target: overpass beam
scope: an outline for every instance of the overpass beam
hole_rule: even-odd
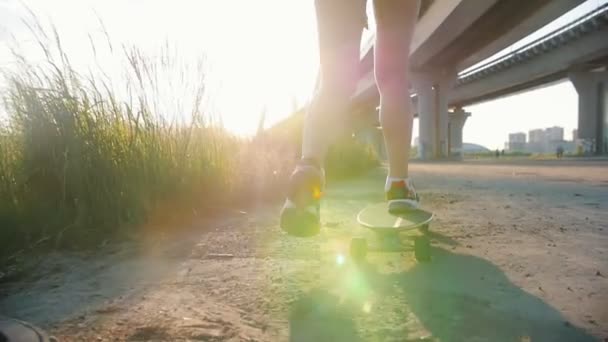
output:
[[[578,137],[588,143],[588,150],[593,153],[598,154],[604,154],[608,153],[608,71],[595,72],[591,71],[577,71],[569,73],[569,78],[576,90],[579,96],[578,111]]]
[[[449,136],[449,157],[457,159],[462,159],[464,154],[463,153],[463,128],[465,123],[467,119],[471,114],[470,112],[466,112],[460,107],[458,107],[449,113],[449,123],[448,121],[449,128],[448,132]]]
[[[419,157],[424,160],[445,158],[449,156],[448,125],[448,106],[449,94],[456,80],[456,72],[450,72],[435,73],[427,72],[413,72],[412,77],[413,85],[416,90],[418,101],[419,133]]]

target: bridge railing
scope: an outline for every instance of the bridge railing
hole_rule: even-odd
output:
[[[475,68],[462,73],[458,75],[459,81],[474,75],[485,71],[506,61],[524,54],[546,43],[555,38],[568,33],[568,32],[586,24],[601,16],[608,14],[608,3],[605,4],[567,24],[541,37],[532,41],[513,51],[505,55],[487,62]]]

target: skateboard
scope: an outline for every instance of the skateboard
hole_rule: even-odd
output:
[[[429,224],[434,219],[434,214],[422,209],[415,209],[403,214],[389,214],[386,201],[381,203],[373,204],[361,210],[357,216],[357,220],[360,225],[374,232],[377,239],[374,245],[368,247],[368,242],[365,238],[359,237],[352,238],[350,245],[350,255],[356,261],[360,261],[364,260],[368,252],[397,252],[410,251],[411,247],[406,244],[402,239],[401,233],[418,230],[421,234],[415,237],[413,247],[414,255],[417,261],[422,262],[430,261],[431,256],[429,232]]]
[[[30,323],[10,318],[0,316],[0,341],[15,342],[57,342],[58,340],[53,337],[49,337],[46,332]]]

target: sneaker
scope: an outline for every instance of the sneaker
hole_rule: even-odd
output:
[[[300,237],[310,237],[318,234],[320,230],[320,203],[323,193],[325,182],[324,170],[315,161],[308,159],[303,159],[296,167],[290,178],[287,193],[287,198],[280,213],[280,228],[290,235]]]
[[[419,208],[419,197],[414,188],[412,182],[407,179],[401,179],[399,180],[392,180],[390,183],[390,188],[387,183],[388,190],[386,190],[386,198],[388,202],[388,209],[390,214],[401,214]]]

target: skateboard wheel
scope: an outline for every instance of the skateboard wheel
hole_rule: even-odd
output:
[[[352,258],[356,261],[361,261],[365,259],[367,252],[367,241],[363,238],[354,238],[351,240],[350,247],[350,254]]]
[[[429,232],[429,224],[425,224],[420,227],[420,231],[425,234],[428,234]]]
[[[426,236],[422,236],[417,238],[414,242],[414,252],[416,260],[420,262],[426,262],[430,261],[431,257],[430,239]]]

